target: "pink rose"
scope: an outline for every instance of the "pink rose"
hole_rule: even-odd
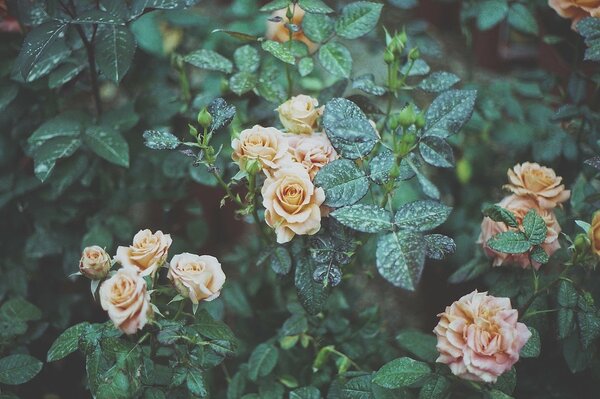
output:
[[[600,0],[548,0],[549,6],[555,10],[561,17],[573,20],[572,27],[580,20],[586,17],[600,17]]]
[[[531,196],[539,203],[540,207],[550,209],[556,207],[569,199],[570,195],[570,190],[565,190],[565,186],[561,183],[562,177],[557,176],[554,170],[550,168],[542,166],[536,163],[524,162],[526,163],[516,165],[507,172],[510,184],[504,185],[504,188],[519,196]]]
[[[532,334],[525,325],[518,322],[518,311],[511,308],[510,298],[498,298],[475,291],[464,296],[446,308],[444,313],[439,314],[440,320],[433,331],[437,337],[437,349],[440,355],[436,361],[448,365],[453,374],[464,379],[492,383],[496,382],[497,378],[510,369],[519,359],[519,353]]]
[[[338,155],[328,138],[324,133],[313,133],[309,135],[288,135],[288,140],[289,150],[293,160],[305,167],[313,180],[318,171],[330,162],[338,158]]]

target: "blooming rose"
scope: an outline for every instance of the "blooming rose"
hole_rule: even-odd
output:
[[[160,230],[153,234],[149,229],[141,230],[134,236],[132,245],[128,247],[119,246],[115,258],[123,267],[130,268],[134,268],[139,272],[141,276],[153,275],[166,260],[169,248],[172,243],[172,240],[169,234],[163,234]]]
[[[195,305],[202,300],[211,301],[219,297],[221,289],[225,281],[226,277],[221,268],[221,265],[215,257],[206,255],[201,256],[188,253],[182,253],[173,257],[170,263],[169,270],[167,277],[171,280],[180,294],[185,297],[189,297]]]
[[[592,221],[591,226],[588,232],[589,239],[591,244],[591,248],[594,254],[600,256],[600,211],[594,214]]]
[[[107,311],[110,318],[113,322],[115,326],[126,334],[133,334],[144,327],[148,320],[152,315],[152,309],[150,303],[150,296],[146,288],[146,281],[132,268],[122,268],[100,286],[100,302],[103,309]]]
[[[291,133],[304,134],[308,134],[312,133],[317,121],[318,117],[322,115],[324,107],[318,108],[318,100],[306,95],[299,95],[293,97],[281,105],[277,109],[280,120],[284,127]]]
[[[268,225],[275,229],[278,243],[289,242],[295,234],[304,235],[311,235],[317,233],[320,228],[321,215],[320,206],[325,201],[325,195],[323,189],[314,186],[306,169],[297,163],[288,163],[266,179],[262,188],[263,204],[265,211],[265,219]]]
[[[286,17],[287,9],[278,10],[272,13],[270,19],[274,19],[281,18],[279,22],[268,21],[267,24],[266,38],[272,40],[283,43],[289,41],[290,37],[290,32],[287,26],[290,22],[298,27],[298,31],[292,33],[292,40],[300,41],[306,44],[310,53],[314,53],[318,47],[318,45],[307,38],[301,28],[303,17],[304,19],[305,12],[299,7],[294,6],[294,13],[291,21]]]
[[[532,334],[525,325],[518,322],[518,311],[511,308],[510,298],[498,298],[475,291],[464,296],[446,308],[444,313],[438,314],[440,320],[434,330],[437,337],[437,349],[440,354],[436,361],[448,365],[453,373],[462,379],[491,383],[496,382],[497,378],[512,367],[518,361],[520,351]]]
[[[548,3],[561,17],[571,19],[573,22],[573,27],[580,20],[586,17],[600,17],[600,0],[549,0]]]
[[[98,246],[91,246],[84,249],[80,260],[79,267],[81,274],[93,280],[98,280],[106,277],[111,266],[111,259],[104,249]]]
[[[241,132],[239,137],[232,141],[232,147],[234,151],[232,155],[233,160],[239,163],[240,168],[244,168],[246,163],[251,160],[255,160],[259,161],[264,170],[268,172],[279,168],[281,163],[289,159],[288,148],[288,144],[284,137],[283,133],[276,129],[271,127],[264,127],[256,125],[250,129],[246,129]]]
[[[561,228],[553,211],[539,207],[538,203],[531,197],[522,197],[515,195],[510,195],[497,204],[498,205],[514,213],[519,224],[521,224],[525,215],[529,210],[533,209],[543,218],[546,223],[547,229],[547,235],[545,241],[541,246],[550,256],[560,248],[560,244],[558,238]],[[478,239],[477,243],[482,244],[484,249],[488,256],[493,257],[493,266],[499,266],[506,263],[515,263],[527,268],[530,264],[528,254],[509,254],[497,252],[487,246],[487,241],[498,233],[510,230],[503,222],[496,222],[486,216],[481,223],[481,233]],[[539,269],[540,263],[533,262],[534,268]]]
[[[517,195],[522,196],[528,195],[534,197],[539,203],[542,208],[553,208],[569,199],[570,195],[570,190],[565,190],[565,186],[561,184],[562,178],[557,176],[553,169],[541,166],[536,163],[524,162],[526,163],[516,165],[507,172],[510,183],[503,187]]]
[[[312,180],[320,169],[330,162],[338,158],[338,155],[328,138],[324,133],[312,133],[314,134],[301,136],[295,135],[288,135],[289,150],[293,160],[299,163],[307,169]]]

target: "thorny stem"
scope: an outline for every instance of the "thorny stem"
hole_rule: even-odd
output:
[[[523,315],[523,318],[527,317],[531,317],[531,315],[527,315],[526,312],[536,299],[542,294],[551,289],[554,285],[558,284],[562,280],[567,280],[566,275],[570,269],[573,263],[569,262],[571,263],[567,263],[565,268],[556,279],[549,283],[548,285],[541,289],[538,289],[537,285],[538,284],[534,283],[534,287],[535,289],[533,294],[523,307],[519,310],[519,314]]]

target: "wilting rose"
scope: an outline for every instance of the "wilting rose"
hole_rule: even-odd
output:
[[[553,169],[541,166],[536,163],[524,162],[526,163],[516,165],[507,171],[509,182],[504,188],[520,196],[531,196],[536,199],[541,207],[549,209],[553,208],[569,199],[570,195],[570,190],[565,190],[565,186],[561,184],[562,178],[557,176]]]
[[[531,197],[522,197],[515,195],[510,195],[497,204],[498,205],[514,213],[518,223],[521,225],[524,217],[529,210],[533,209],[543,218],[546,223],[547,229],[547,235],[545,241],[541,246],[549,256],[561,247],[558,238],[561,228],[553,211],[548,209],[540,208],[537,202]],[[528,254],[509,254],[497,252],[488,247],[487,241],[498,233],[510,230],[504,223],[495,221],[485,216],[481,225],[481,233],[478,239],[477,243],[482,244],[485,251],[488,256],[493,258],[493,266],[514,263],[526,268],[530,265]],[[541,265],[534,261],[532,265],[538,270]]]
[[[289,242],[295,234],[304,235],[311,235],[316,233],[320,230],[321,216],[320,206],[325,201],[325,195],[323,189],[314,186],[306,169],[297,163],[288,163],[266,179],[262,188],[263,204],[265,211],[265,219],[268,225],[275,229],[278,243]]]
[[[588,232],[589,239],[591,244],[591,248],[594,254],[600,256],[600,210],[594,214],[592,221],[591,226]]]
[[[489,383],[496,382],[497,378],[510,369],[519,359],[519,353],[532,334],[525,325],[518,322],[518,311],[511,308],[510,298],[498,298],[475,291],[464,296],[446,308],[444,313],[439,314],[440,320],[434,330],[437,337],[437,349],[440,354],[436,361],[448,365],[453,374],[464,379]]]
[[[573,20],[573,27],[580,20],[586,17],[600,17],[600,0],[549,0],[548,3],[561,17]]]
[[[268,172],[279,168],[281,163],[285,162],[289,158],[288,149],[288,144],[282,132],[272,127],[264,127],[256,125],[250,129],[246,129],[241,132],[239,137],[232,141],[233,154],[232,155],[233,160],[239,163],[241,169],[244,169],[247,162],[251,160],[255,160],[259,162],[264,170]]]
[[[328,138],[324,133],[314,133],[310,135],[288,135],[289,151],[293,160],[299,163],[306,168],[312,180],[318,171],[330,162],[338,158],[338,155]]]
[[[110,318],[113,322],[115,326],[126,334],[133,334],[144,327],[148,320],[152,315],[152,309],[150,303],[150,297],[147,291],[145,280],[132,268],[121,268],[112,277],[102,283],[99,291],[101,305],[103,309],[107,311]]]
[[[111,259],[104,249],[98,246],[91,246],[84,249],[80,260],[79,267],[81,274],[93,280],[98,280],[106,277],[111,266]]]
[[[171,280],[178,291],[182,296],[187,297],[195,304],[202,300],[211,301],[219,297],[221,289],[226,279],[219,262],[215,257],[207,255],[198,255],[187,253],[182,253],[173,257],[170,263],[169,270],[167,277]]]
[[[149,229],[141,230],[134,236],[132,245],[128,247],[123,246],[119,246],[115,258],[123,267],[136,269],[141,276],[152,275],[163,265],[167,257],[169,248],[172,243],[172,240],[169,234],[163,234],[160,230],[153,234]]]
[[[317,119],[323,114],[323,107],[319,108],[318,105],[318,100],[306,95],[299,95],[293,97],[284,103],[280,105],[277,109],[281,123],[290,133],[303,134],[310,134],[316,126]]]
[[[267,30],[265,36],[268,39],[283,43],[290,40],[290,31],[287,26],[291,22],[286,16],[287,9],[281,9],[272,13],[270,19],[275,19],[280,18],[280,22],[267,21]],[[297,26],[300,30],[292,33],[292,40],[303,42],[307,46],[310,53],[314,53],[319,46],[307,38],[304,33],[301,26],[305,13],[300,7],[295,6],[293,16],[291,23]]]

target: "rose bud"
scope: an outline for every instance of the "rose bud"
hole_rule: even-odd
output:
[[[99,280],[105,278],[109,271],[111,266],[111,261],[110,257],[103,248],[95,245],[87,247],[83,250],[79,265],[79,269],[81,274],[93,280]]]

